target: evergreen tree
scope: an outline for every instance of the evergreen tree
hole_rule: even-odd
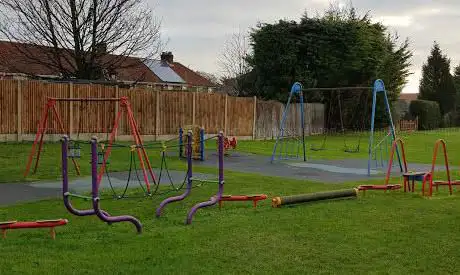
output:
[[[450,60],[442,52],[438,43],[435,42],[426,63],[422,66],[422,78],[420,82],[419,93],[419,99],[434,101],[438,102],[439,104],[442,116],[454,110],[455,105],[456,91],[451,73],[450,72]]]
[[[455,110],[455,122],[456,126],[460,126],[460,65],[458,65],[454,70],[453,80],[456,91]]]

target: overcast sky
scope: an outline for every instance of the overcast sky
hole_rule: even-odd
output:
[[[304,11],[311,13],[324,11],[329,5],[330,0],[234,0],[230,1],[216,0],[150,0],[154,6],[162,21],[162,32],[163,38],[168,40],[167,49],[173,52],[175,60],[194,69],[214,73],[220,72],[217,61],[226,41],[232,33],[236,33],[240,30],[247,31],[259,22],[273,23],[280,19],[287,19],[298,20]],[[421,66],[426,59],[434,40],[439,42],[442,50],[452,59],[452,68],[460,62],[460,36],[456,27],[460,25],[460,0],[440,0],[436,1],[422,0],[354,0],[353,5],[361,15],[369,11],[374,19],[382,22],[398,33],[402,38],[409,37],[414,53],[411,70],[413,74],[403,92],[418,92],[418,87],[421,71]]]

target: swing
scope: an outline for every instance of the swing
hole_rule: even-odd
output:
[[[69,152],[68,155],[69,158],[73,159],[77,158],[78,160],[81,156],[81,148],[80,144],[74,141],[70,141],[72,142],[69,142],[68,151]]]
[[[326,128],[325,133],[323,131],[323,138],[320,144],[314,144],[312,143],[310,146],[310,150],[315,151],[321,151],[326,150],[326,143],[330,125],[330,121],[333,114],[332,102],[336,91],[332,91],[329,99],[328,108],[328,114],[326,118],[326,122],[325,127]],[[340,105],[339,95],[338,97],[337,95],[337,99]],[[341,117],[341,111],[340,113],[340,119]],[[343,124],[342,127],[343,129]]]
[[[360,151],[360,144],[362,136],[362,130],[365,129],[365,121],[369,114],[368,101],[369,103],[369,93],[366,91],[362,91],[359,97],[359,101],[358,102],[362,104],[363,102],[363,95],[366,94],[364,98],[365,104],[365,110],[364,114],[359,114],[360,108],[355,108],[355,110],[351,118],[351,123],[353,123],[357,120],[355,116],[361,116],[361,122],[358,128],[357,127],[353,127],[354,129],[358,129],[358,139],[356,145],[351,145],[347,143],[347,139],[344,127],[342,108],[340,101],[341,102],[339,99],[339,109],[342,128],[342,134],[344,138],[344,146],[343,151],[347,153],[359,153]]]

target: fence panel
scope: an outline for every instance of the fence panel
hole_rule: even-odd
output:
[[[12,80],[5,80],[0,83],[0,102],[1,106],[0,111],[0,133],[5,134],[12,134],[17,133],[17,118],[18,120],[17,111],[17,94],[18,96],[17,89],[18,81]]]
[[[134,117],[136,120],[141,135],[155,135],[156,111],[156,92],[150,89],[135,88],[133,89],[119,89],[119,97],[125,96],[129,99],[133,113]],[[126,135],[130,135],[129,129],[125,119],[127,115],[124,115],[123,121],[121,129],[121,133]]]
[[[224,129],[225,106],[225,95],[219,94],[214,94],[196,93],[196,124],[200,125],[204,127],[206,132],[214,134],[219,131]]]
[[[160,127],[159,131],[160,135],[178,135],[179,128],[193,123],[193,94],[190,92],[160,92]]]
[[[279,129],[282,112],[283,104],[279,102],[275,101],[263,101],[257,100],[256,121],[256,139],[271,139],[276,138]]]
[[[74,135],[78,135],[82,133],[105,134],[106,136],[99,138],[107,139],[109,133],[112,129],[115,116],[115,109],[118,102],[95,102],[83,101],[81,102],[72,102],[73,116],[73,129]],[[73,87],[73,98],[114,98],[116,88],[112,86],[108,86],[89,84],[75,84]]]
[[[254,98],[249,98],[227,97],[227,132],[229,132],[225,134],[232,136],[253,136],[254,111]]]
[[[39,123],[46,105],[48,97],[65,98],[69,96],[69,84],[65,83],[51,83],[36,81],[21,81],[22,99],[22,113],[21,117],[22,131],[25,134],[35,134],[38,128]],[[64,134],[69,132],[69,102],[57,102],[55,106],[63,125],[64,133],[60,128],[55,115],[50,111],[48,114],[47,133],[52,134]]]

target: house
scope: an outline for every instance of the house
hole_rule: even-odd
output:
[[[398,100],[396,104],[398,115],[398,117],[403,119],[407,119],[410,117],[409,112],[409,107],[411,102],[417,99],[418,95],[418,93],[401,93]]]
[[[401,93],[399,97],[399,100],[402,100],[410,104],[410,102],[417,99],[418,95],[418,93]]]
[[[163,52],[159,60],[114,55],[108,54],[103,57],[103,61],[116,61],[116,68],[101,68],[103,79],[96,81],[89,81],[93,83],[100,82],[122,84],[132,86],[145,86],[154,88],[156,90],[181,90],[211,92],[216,91],[216,85],[193,70],[174,60],[174,55],[170,52]],[[61,71],[53,64],[47,64],[45,60],[49,60],[50,55],[55,54],[50,47],[4,41],[0,41],[0,79],[35,79],[58,80],[67,79],[61,75]],[[62,66],[65,70],[72,71],[72,65],[69,64],[71,50],[61,49],[59,53],[62,58]],[[70,79],[74,81],[81,81],[74,78]]]

